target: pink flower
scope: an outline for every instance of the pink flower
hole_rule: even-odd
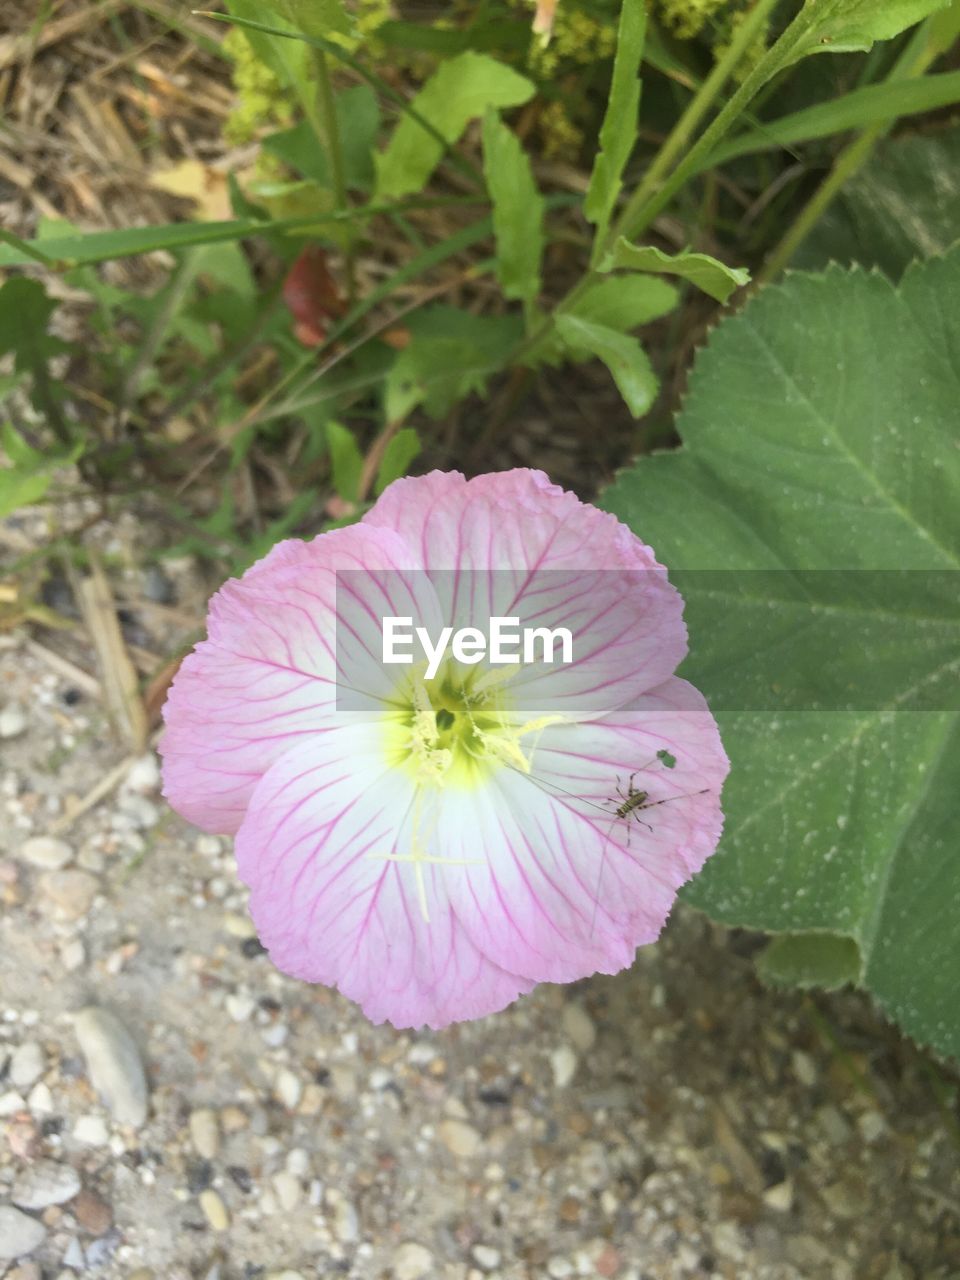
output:
[[[700,693],[673,673],[687,650],[681,600],[651,551],[623,525],[529,470],[475,477],[439,472],[393,483],[360,523],[303,542],[283,541],[240,579],[227,582],[211,602],[207,637],[184,662],[169,694],[163,742],[165,794],[176,810],[207,831],[236,833],[236,852],[257,930],[277,966],[293,976],[338,987],[375,1021],[438,1027],[497,1011],[542,981],[565,982],[630,966],[638,946],[656,940],[681,886],[715,849],[722,825],[719,792],[729,767],[713,719]],[[573,662],[490,668],[447,660],[432,682],[419,666],[385,666],[375,640],[383,616],[414,616],[437,628],[449,622],[485,624],[494,613],[571,629]]]

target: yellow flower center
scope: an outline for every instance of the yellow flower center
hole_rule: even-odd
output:
[[[526,721],[514,709],[507,684],[518,669],[466,666],[449,659],[432,681],[425,680],[425,667],[413,668],[398,692],[387,720],[387,749],[391,765],[411,770],[419,787],[471,788],[480,784],[493,768],[511,766],[528,774],[536,739],[544,728],[563,719],[560,715],[549,715]]]

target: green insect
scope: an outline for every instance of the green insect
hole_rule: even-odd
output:
[[[633,816],[636,820],[649,828],[649,824],[638,817],[640,811],[679,797],[670,797],[653,801],[649,799],[649,791],[634,788],[634,779],[642,770],[638,769],[629,776],[626,793],[621,789],[619,774],[616,783],[616,791],[621,803],[617,805],[611,798],[609,803],[614,804],[614,813],[616,817],[628,820]],[[668,751],[662,749],[657,752],[656,758],[666,768],[673,769],[677,761]]]

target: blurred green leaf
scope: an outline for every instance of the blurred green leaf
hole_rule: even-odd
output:
[[[357,500],[360,480],[363,468],[363,456],[360,451],[353,433],[345,427],[332,420],[326,423],[327,440],[330,453],[333,485],[336,492],[344,500],[353,502]]]
[[[340,0],[277,0],[278,11],[304,33],[315,36],[348,35],[352,34],[352,24]],[[261,5],[260,10],[262,16],[263,10]]]
[[[443,27],[431,24],[389,20],[376,27],[376,38],[388,47],[423,52],[454,54],[469,48],[478,51],[512,51],[519,54],[526,53],[531,43],[531,25],[529,20],[518,20],[496,16],[484,20],[478,11],[466,27]]]
[[[507,299],[532,300],[539,294],[541,286],[540,268],[544,245],[544,201],[537,187],[529,161],[517,137],[503,122],[495,111],[489,111],[484,118],[483,133],[484,172],[493,204],[493,220],[497,249],[497,276]]]
[[[439,304],[415,314],[410,320],[411,342],[398,356],[387,378],[384,393],[384,410],[388,424],[402,420],[419,404],[431,417],[438,418],[471,392],[483,392],[491,375],[500,369],[522,336],[522,322],[518,316],[484,317]]]
[[[447,144],[455,143],[471,120],[484,115],[489,108],[505,108],[519,105],[529,100],[536,90],[532,82],[509,67],[483,54],[467,51],[442,65],[415,97],[412,104],[417,114],[430,124]],[[398,124],[385,151],[375,154],[378,198],[397,197],[420,191],[443,156],[443,143],[414,119],[406,115]]]
[[[889,80],[859,88],[828,101],[794,112],[730,139],[705,158],[700,170],[710,169],[742,155],[784,148],[912,114],[935,110],[960,101],[960,71],[928,75],[917,79]],[[910,139],[907,145],[922,143],[925,139]],[[918,194],[924,188],[917,188],[913,194]]]
[[[813,931],[801,934],[781,934],[772,938],[756,960],[757,971],[762,980],[772,985],[833,990],[859,982],[861,968],[861,955],[854,939],[830,933]]]
[[[227,0],[227,8],[230,15],[243,21],[238,24],[257,57],[277,78],[286,87],[296,90],[305,86],[309,79],[308,69],[309,57],[308,49],[302,42],[267,33],[250,24],[272,25],[283,30],[284,16],[278,7],[272,7],[262,0]]]
[[[48,334],[49,321],[58,304],[48,296],[43,285],[39,281],[23,276],[12,276],[0,288],[0,354],[13,353],[16,368],[20,371],[32,371],[52,355],[64,350],[64,343]]]
[[[880,268],[897,281],[911,261],[945,252],[960,237],[960,126],[956,125],[929,135],[909,135],[881,141],[868,164],[848,181],[797,253],[793,262],[799,267],[821,267],[832,261]]]
[[[556,317],[557,332],[572,354],[588,353],[600,359],[609,370],[630,412],[635,418],[639,418],[651,408],[658,390],[658,381],[646,353],[637,339],[602,325],[586,321],[574,314],[562,313]]]
[[[622,236],[601,266],[602,271],[620,268],[644,272],[675,275],[688,281],[710,296],[721,302],[726,302],[732,292],[750,282],[749,272],[742,268],[731,268],[709,255],[687,251],[674,255],[667,254],[654,246],[633,246]]]
[[[410,465],[423,449],[417,432],[412,428],[403,428],[388,442],[378,472],[374,491],[378,496],[395,480],[405,476]]]
[[[345,177],[348,188],[367,191],[372,187],[374,178],[372,155],[380,125],[380,113],[376,95],[366,84],[349,87],[336,95],[335,104],[344,163]],[[326,188],[331,186],[330,167],[326,152],[319,144],[315,132],[305,120],[293,127],[276,132],[263,139],[264,148],[300,174]]]
[[[22,472],[17,469],[7,469],[0,467],[0,519],[4,518],[23,506],[31,505],[44,497],[52,481],[52,475],[39,472]]]
[[[617,45],[610,91],[599,140],[600,148],[595,160],[584,207],[585,216],[597,226],[597,239],[602,241],[611,214],[621,189],[622,175],[637,138],[641,86],[639,76],[646,29],[646,0],[622,0]]]

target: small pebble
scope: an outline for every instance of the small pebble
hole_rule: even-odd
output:
[[[294,1110],[298,1105],[302,1097],[303,1087],[301,1080],[289,1069],[283,1069],[277,1073],[275,1084],[275,1093],[279,1101],[289,1110]]]
[[[342,1243],[351,1243],[359,1237],[359,1221],[356,1209],[350,1201],[339,1195],[331,1198],[331,1223],[334,1235]]]
[[[445,1120],[438,1127],[438,1135],[443,1143],[452,1154],[459,1157],[468,1158],[474,1155],[480,1147],[482,1139],[478,1131],[466,1122],[458,1120]]]
[[[200,1207],[210,1226],[213,1230],[219,1232],[226,1231],[230,1224],[229,1214],[223,1201],[216,1191],[208,1189],[201,1193],[199,1200]]]
[[[83,1188],[75,1198],[69,1208],[80,1225],[93,1236],[103,1235],[112,1226],[113,1216],[111,1206],[94,1192]]]
[[[0,712],[0,739],[10,739],[18,736],[27,730],[28,723],[26,715],[18,705],[9,705]]]
[[[494,1270],[501,1264],[501,1251],[485,1245],[476,1245],[471,1252],[474,1260],[483,1270],[490,1271]]]
[[[73,1198],[81,1190],[81,1181],[78,1173],[72,1166],[45,1159],[34,1162],[21,1172],[15,1180],[11,1192],[11,1201],[21,1209],[41,1210],[53,1205],[60,1205]]]
[[[32,1115],[48,1115],[52,1113],[54,1108],[53,1097],[49,1087],[41,1080],[33,1087],[27,1098],[27,1105]]]
[[[99,880],[89,872],[77,869],[46,872],[41,878],[39,884],[40,891],[56,909],[62,919],[70,921],[78,919],[89,911],[99,887]]]
[[[135,792],[126,792],[119,797],[119,809],[133,824],[136,829],[146,829],[155,826],[160,820],[160,811],[156,805],[144,796]]]
[[[247,995],[231,994],[226,997],[225,1003],[227,1011],[232,1020],[239,1023],[249,1020],[256,1008],[256,1001]]]
[[[562,1024],[564,1030],[576,1049],[583,1053],[589,1052],[595,1042],[597,1033],[595,1025],[583,1006],[575,1003],[565,1005],[562,1016]]]
[[[78,1270],[86,1270],[86,1260],[83,1248],[78,1239],[71,1239],[63,1256],[63,1261],[66,1266]]]
[[[792,1054],[792,1064],[794,1073],[799,1083],[808,1089],[816,1084],[818,1076],[816,1062],[810,1054],[801,1050],[795,1050]]]
[[[211,1160],[216,1157],[219,1151],[219,1127],[217,1117],[214,1111],[205,1108],[194,1110],[191,1114],[189,1120],[189,1129],[192,1143],[198,1154],[204,1159]]]
[[[33,1041],[27,1041],[16,1049],[10,1061],[9,1072],[10,1081],[16,1088],[26,1088],[34,1084],[44,1072],[45,1062],[43,1051],[40,1045]]]
[[[417,1242],[404,1242],[395,1250],[392,1260],[392,1269],[395,1280],[419,1280],[432,1272],[434,1264],[433,1254],[425,1247]]]
[[[0,1261],[8,1261],[31,1253],[41,1245],[46,1237],[46,1229],[40,1221],[23,1213],[12,1206],[0,1205]]]
[[[147,795],[153,792],[159,787],[161,779],[159,763],[155,754],[151,752],[136,759],[128,772],[123,784],[126,789],[143,795]]]
[[[578,1059],[574,1050],[567,1045],[562,1045],[551,1053],[550,1060],[555,1085],[559,1088],[564,1088],[571,1083],[575,1076],[578,1066]]]
[[[74,856],[72,847],[64,841],[53,837],[38,836],[26,840],[20,849],[19,855],[21,859],[31,865],[44,870],[59,870],[65,867]]]
[[[61,960],[67,972],[74,972],[83,966],[86,958],[85,948],[82,939],[76,938],[65,943],[61,951]]]
[[[144,1123],[147,1113],[147,1084],[138,1048],[129,1032],[116,1016],[106,1009],[90,1006],[75,1016],[75,1031],[86,1061],[91,1082],[102,1097],[115,1120],[138,1128]]]
[[[769,1207],[779,1212],[788,1212],[792,1206],[794,1193],[792,1182],[788,1179],[780,1183],[773,1185],[763,1192],[764,1203]]]
[[[100,1116],[90,1114],[79,1117],[73,1129],[73,1136],[76,1141],[88,1146],[104,1146],[109,1143],[110,1135],[106,1124]]]
[[[285,1170],[275,1174],[272,1179],[272,1186],[280,1205],[285,1212],[291,1212],[299,1206],[303,1197],[302,1188],[299,1179]]]

